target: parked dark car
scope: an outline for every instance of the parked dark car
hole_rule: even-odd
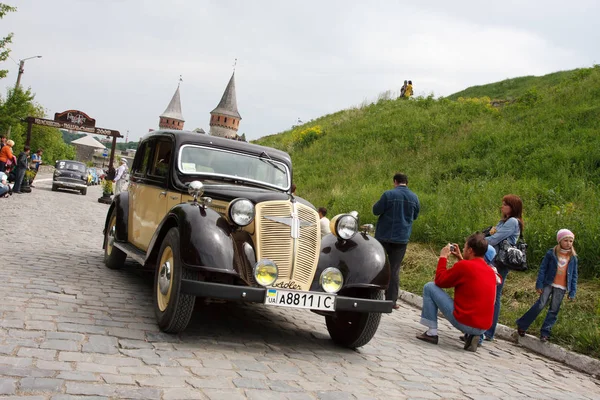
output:
[[[59,189],[68,189],[80,191],[83,196],[87,194],[88,173],[86,165],[81,162],[70,160],[58,160],[55,164],[55,170],[53,176],[52,191],[56,191]]]
[[[185,329],[191,317],[196,297],[234,301],[262,303],[270,307],[304,308],[324,316],[329,335],[336,343],[352,348],[363,346],[375,335],[382,313],[391,313],[393,302],[383,300],[383,292],[388,286],[390,271],[382,245],[366,232],[373,226],[366,226],[360,232],[357,215],[340,214],[331,219],[331,233],[321,238],[318,212],[308,201],[291,193],[292,169],[290,156],[285,152],[240,141],[182,131],[154,131],[143,137],[131,167],[128,190],[115,196],[108,211],[104,229],[104,260],[107,267],[114,269],[122,267],[127,256],[144,266],[154,270],[153,305],[159,327],[163,332],[178,333]]]

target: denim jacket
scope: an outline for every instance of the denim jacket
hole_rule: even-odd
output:
[[[420,209],[420,204],[417,196],[405,186],[398,186],[393,189],[384,192],[379,200],[373,205],[373,214],[379,216],[376,227],[375,238],[383,242],[400,243],[404,244],[408,243],[411,234],[413,221],[417,219]]]
[[[514,246],[516,243],[520,235],[520,230],[519,223],[517,219],[512,217],[505,221],[501,221],[497,224],[496,228],[496,232],[492,235],[485,238],[487,240],[488,244],[493,246],[496,251],[498,250],[498,244],[504,240],[504,239],[508,239],[509,243]]]
[[[556,275],[558,260],[553,247],[545,255],[540,266],[536,283],[536,289],[541,289],[552,284]],[[569,298],[574,298],[576,293],[576,289],[578,277],[578,261],[577,256],[571,255],[567,270],[567,290]]]

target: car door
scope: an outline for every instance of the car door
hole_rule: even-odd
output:
[[[130,181],[128,186],[129,200],[128,240],[132,244],[141,249],[147,249],[147,242],[144,246],[144,239],[142,238],[143,216],[144,210],[150,201],[144,194],[146,190],[147,184],[146,176],[150,162],[150,157],[153,150],[153,145],[155,141],[146,141],[140,145],[137,151],[132,166],[130,176]]]
[[[134,229],[137,229],[137,246],[143,250],[147,250],[149,244],[158,226],[168,211],[168,178],[171,165],[172,151],[173,144],[169,138],[158,138],[153,143],[147,172],[143,184],[137,186],[136,190],[137,195],[134,218],[137,220]]]

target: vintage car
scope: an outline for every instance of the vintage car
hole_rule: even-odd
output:
[[[52,191],[56,191],[59,189],[68,189],[80,191],[82,195],[87,195],[88,177],[87,166],[81,162],[70,160],[58,160],[55,164],[55,170],[53,176],[52,187]]]
[[[331,219],[331,233],[321,238],[318,212],[308,201],[291,193],[292,169],[290,156],[283,151],[239,141],[183,131],[162,130],[149,133],[141,141],[132,164],[128,189],[115,196],[109,208],[104,228],[104,263],[111,269],[121,268],[128,256],[143,266],[154,269],[153,305],[159,327],[163,332],[178,333],[185,329],[191,317],[196,297],[219,301],[257,302],[270,307],[287,307],[308,309],[325,317],[326,326],[334,342],[350,348],[360,347],[369,342],[376,332],[382,313],[391,313],[393,303],[382,299],[390,278],[390,269],[382,245],[369,234],[372,224],[359,231],[357,214],[340,214]]]

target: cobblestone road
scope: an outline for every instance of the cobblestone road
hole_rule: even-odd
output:
[[[160,333],[156,326],[151,306],[151,276],[135,269],[133,264],[121,271],[106,270],[102,262],[102,225],[108,206],[97,202],[100,186],[90,188],[87,196],[66,192],[50,192],[50,181],[40,180],[33,192],[0,200],[2,216],[0,287],[0,396],[33,399],[127,398],[142,399],[340,399],[464,398],[477,399],[512,398],[561,399],[600,398],[599,381],[503,341],[487,343],[475,353],[463,352],[458,332],[443,323],[438,347],[420,342],[414,337],[424,329],[418,323],[418,310],[408,306],[383,317],[378,333],[368,346],[352,351],[336,347],[330,341],[322,318],[310,312],[267,308],[261,305],[198,304],[192,322],[184,334],[173,336]]]

